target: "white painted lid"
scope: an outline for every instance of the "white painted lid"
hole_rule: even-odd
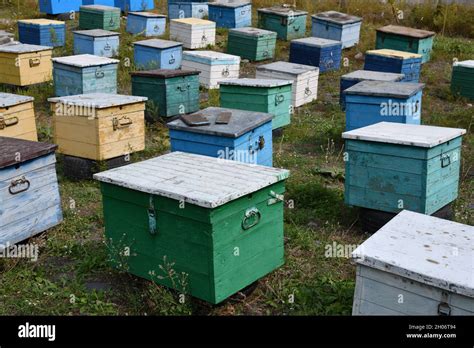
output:
[[[17,42],[11,42],[11,43],[0,45],[0,52],[9,53],[15,53],[17,54],[28,53],[44,51],[53,50],[53,47],[36,45],[26,44],[21,43]]]
[[[148,101],[147,97],[114,94],[100,93],[91,93],[89,94],[85,94],[68,96],[58,97],[49,98],[48,101],[52,103],[61,103],[69,105],[86,106],[93,107],[99,109],[131,104]]]
[[[90,29],[88,30],[81,30],[73,31],[74,34],[82,35],[86,36],[95,37],[106,37],[117,36],[121,35],[117,32],[110,31],[101,29]]]
[[[0,107],[2,108],[9,107],[25,103],[34,101],[34,98],[29,96],[19,95],[8,93],[0,93]]]
[[[188,27],[193,27],[210,28],[214,28],[216,27],[216,23],[212,21],[196,18],[182,18],[180,19],[173,19],[170,21],[170,25],[182,25]]]
[[[87,54],[81,55],[76,55],[64,57],[53,58],[52,61],[56,63],[73,66],[80,67],[85,67],[98,66],[110,64],[118,64],[119,60],[115,59]]]
[[[313,15],[312,17],[317,19],[322,20],[329,22],[343,25],[357,23],[362,21],[362,18],[352,15],[343,13],[336,11],[325,11],[327,12],[323,12]]]
[[[336,45],[342,46],[342,45],[341,41],[332,40],[328,39],[313,37],[305,37],[307,38],[303,38],[291,40],[291,44],[296,43],[307,46],[314,47],[319,47],[338,46]]]
[[[384,72],[365,70],[359,70],[343,75],[341,78],[345,80],[355,80],[359,81],[363,80],[382,81],[390,81],[395,82],[400,81],[404,78],[405,74],[391,73]]]
[[[184,45],[180,42],[160,39],[146,39],[148,40],[143,40],[132,43],[135,45],[144,46],[153,48],[164,49],[181,46]]]
[[[457,66],[469,68],[474,68],[474,60],[468,60],[464,61],[456,62],[455,61],[454,66]]]
[[[225,62],[226,65],[231,63],[236,64],[240,64],[240,56],[232,55],[220,52],[212,51],[183,51],[183,60],[192,60],[201,62],[205,62],[210,64],[214,63]]]
[[[228,79],[220,81],[219,82],[220,85],[231,85],[235,86],[256,87],[262,87],[267,88],[284,86],[293,84],[293,81],[289,80],[273,79],[264,79],[242,78],[237,79]],[[245,101],[242,102],[245,103]]]
[[[40,18],[38,19],[28,19],[18,20],[18,23],[30,24],[37,25],[65,25],[65,22],[63,21],[52,20],[48,19]]]
[[[285,73],[291,75],[299,75],[310,71],[319,72],[319,68],[317,67],[307,65],[292,63],[281,61],[271,63],[257,66],[256,69],[257,71],[268,72],[276,72]]]

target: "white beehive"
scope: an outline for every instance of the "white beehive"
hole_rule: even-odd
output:
[[[215,45],[216,27],[216,23],[211,21],[195,18],[183,18],[181,19],[175,19],[170,21],[170,40],[178,41],[183,43],[183,47],[190,49],[204,48],[210,45]]]

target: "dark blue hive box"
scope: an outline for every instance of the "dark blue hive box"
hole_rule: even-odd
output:
[[[228,1],[216,1],[208,4],[209,20],[216,22],[216,27],[221,28],[238,28],[247,27],[251,26],[252,12],[252,6],[250,2],[246,1],[226,2]]]
[[[297,39],[291,41],[290,50],[290,62],[294,63],[314,66],[319,67],[320,72],[335,70],[339,70],[342,54],[342,43],[338,41],[312,37]]]
[[[21,43],[53,47],[64,46],[65,42],[66,30],[65,22],[46,19],[27,19],[25,20],[19,20],[18,23],[19,40]]]
[[[421,70],[422,56],[419,54],[387,49],[382,49],[378,50],[366,51],[364,70],[387,72],[394,73],[400,73],[405,75],[403,82],[418,82]]]

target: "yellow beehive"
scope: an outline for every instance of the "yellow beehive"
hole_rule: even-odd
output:
[[[7,93],[0,93],[0,136],[22,139],[24,140],[37,141],[37,134],[35,116],[33,102],[34,98],[26,96],[18,95]]]

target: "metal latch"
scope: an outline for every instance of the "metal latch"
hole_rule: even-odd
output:
[[[443,302],[438,305],[438,314],[441,316],[450,316],[451,314],[451,309],[448,303]]]
[[[18,124],[19,120],[18,117],[15,116],[10,118],[5,118],[4,116],[0,116],[0,130],[2,130],[8,127]]]
[[[269,194],[272,198],[269,199],[267,203],[268,206],[273,205],[277,203],[285,201],[284,200],[284,195],[278,194],[276,192],[272,191],[271,190]]]

